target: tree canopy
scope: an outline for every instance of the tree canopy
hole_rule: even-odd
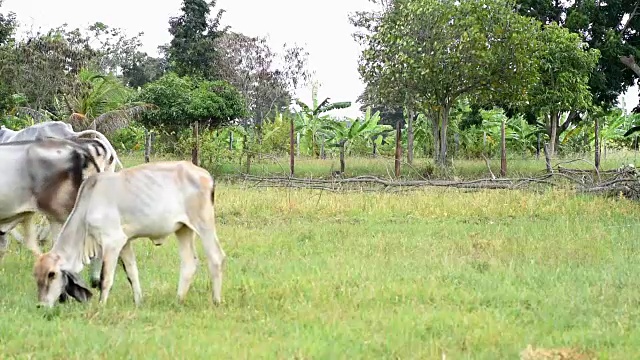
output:
[[[144,112],[141,118],[141,123],[151,128],[164,128],[170,131],[178,131],[189,126],[195,122],[212,127],[222,126],[229,123],[235,119],[246,116],[246,105],[239,91],[225,81],[213,81],[193,79],[187,76],[181,77],[174,73],[169,72],[156,81],[146,84],[142,89],[137,100],[147,103],[154,104],[158,108]]]
[[[374,33],[366,36],[367,47],[363,52],[359,70],[366,82],[373,85],[377,97],[387,105],[406,106],[429,112],[434,112],[439,125],[440,154],[436,157],[444,164],[447,153],[447,137],[448,115],[456,100],[463,95],[497,99],[509,98],[512,102],[525,101],[528,86],[537,80],[536,61],[532,55],[536,52],[536,42],[531,40],[531,35],[538,31],[535,21],[521,16],[514,12],[514,4],[507,0],[486,0],[467,2],[428,0],[398,0],[393,3],[390,10],[384,14]]]

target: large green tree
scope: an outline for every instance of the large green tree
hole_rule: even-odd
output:
[[[486,0],[457,2],[452,0],[396,0],[389,11],[385,12],[372,35],[364,35],[367,48],[363,52],[359,69],[366,83],[374,86],[377,97],[387,104],[412,108],[431,115],[434,122],[434,138],[439,140],[438,151],[435,155],[441,164],[446,164],[447,154],[447,131],[449,123],[449,114],[457,99],[465,95],[497,100],[507,99],[514,103],[525,100],[527,88],[537,80],[536,58],[531,55],[536,53],[536,44],[530,37],[538,31],[535,20],[518,15],[514,10],[514,4],[508,0]]]
[[[588,44],[590,48],[599,49],[601,56],[597,66],[593,69],[589,82],[590,89],[595,104],[607,108],[616,105],[618,96],[627,90],[640,75],[640,69],[635,62],[635,58],[640,54],[640,3],[636,0],[594,1],[579,0],[575,1],[539,0],[517,0],[521,14],[533,17],[545,24],[556,22],[570,31],[580,35]],[[561,125],[562,130],[568,128],[572,120],[576,118],[575,114],[571,114],[566,123]]]
[[[178,131],[191,126],[194,122],[214,128],[226,125],[235,119],[246,115],[246,105],[242,96],[236,88],[224,81],[217,81],[197,80],[187,76],[181,77],[174,73],[169,72],[156,81],[146,84],[139,94],[137,100],[145,103],[154,104],[158,108],[145,112],[142,116],[140,121],[143,125],[153,128],[164,128],[170,131]]]
[[[215,18],[209,19],[210,10],[215,7],[216,0],[212,0],[208,3],[203,0],[182,0],[181,15],[169,19],[169,32],[173,37],[169,44],[161,47],[168,61],[168,68],[180,76],[196,76],[211,80],[219,78],[216,66],[217,53],[216,44],[216,39],[226,32],[228,26],[220,29],[220,19],[225,10],[221,8]]]
[[[546,119],[548,134],[550,139],[549,148],[550,156],[555,154],[559,136],[559,121],[562,113],[573,111],[588,111],[592,103],[592,98],[588,84],[590,75],[597,64],[600,52],[596,49],[588,49],[588,45],[584,43],[578,34],[571,33],[565,28],[560,27],[556,22],[544,26],[544,30],[538,33],[540,48],[536,55],[540,59],[539,70],[540,76],[539,81],[531,88],[529,108]]]

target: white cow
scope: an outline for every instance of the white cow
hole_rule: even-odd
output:
[[[5,234],[19,224],[23,224],[25,231],[24,245],[37,255],[41,253],[36,243],[33,218],[37,212],[45,214],[49,220],[55,234],[70,213],[75,203],[77,193],[82,182],[87,176],[104,170],[108,161],[104,156],[105,152],[97,150],[92,142],[81,143],[60,139],[47,139],[45,140],[23,141],[0,144],[0,166],[3,170],[0,176],[0,259],[5,254],[8,243]],[[93,154],[103,154],[102,158]]]
[[[8,128],[4,125],[0,127],[0,144],[20,141],[24,141],[48,138],[58,138],[77,141],[92,141],[101,143],[103,148],[106,153],[105,158],[110,159],[107,167],[104,171],[115,171],[117,166],[123,168],[115,150],[107,138],[101,133],[94,130],[87,130],[79,132],[75,132],[70,124],[60,121],[48,121],[33,125],[17,131]],[[38,237],[42,243],[46,240],[47,232],[42,227],[38,232]],[[11,229],[11,233],[16,240],[23,242],[23,236],[15,229]],[[49,225],[49,234],[55,233],[54,225]],[[96,139],[88,139],[87,136],[94,136]],[[29,218],[28,221],[35,221],[35,219]],[[25,224],[25,226],[31,226],[31,224]]]
[[[207,171],[186,161],[148,163],[113,173],[105,172],[91,176],[81,185],[75,207],[65,223],[52,249],[37,259],[34,266],[34,276],[37,283],[39,306],[53,307],[58,299],[63,300],[69,295],[80,301],[87,301],[93,295],[77,276],[93,255],[103,260],[100,281],[100,303],[105,305],[112,285],[119,256],[132,288],[134,303],[140,305],[142,296],[135,256],[131,242],[135,238],[148,237],[157,245],[161,245],[169,235],[176,233],[181,261],[180,276],[177,293],[179,301],[184,301],[197,267],[194,239],[196,233],[200,237],[207,257],[213,292],[213,303],[221,303],[222,268],[225,257],[216,233],[214,206],[215,181]]]
[[[66,139],[80,138],[84,138],[88,136],[94,136],[102,142],[108,149],[112,156],[114,156],[115,161],[112,168],[107,169],[107,171],[115,171],[116,165],[123,169],[123,166],[118,157],[114,148],[107,138],[100,132],[93,130],[86,130],[79,132],[75,132],[70,124],[60,121],[49,121],[38,123],[18,131],[10,129],[3,125],[0,128],[0,143],[31,140],[50,137]]]

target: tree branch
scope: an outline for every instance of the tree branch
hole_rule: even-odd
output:
[[[629,55],[631,56],[620,56],[619,58],[621,62],[633,71],[639,78],[640,76],[640,66],[636,65],[635,59],[633,55]]]

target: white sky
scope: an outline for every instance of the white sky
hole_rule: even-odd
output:
[[[315,72],[315,79],[320,82],[318,96],[321,100],[328,96],[333,101],[352,101],[352,108],[332,112],[336,115],[357,116],[361,114],[355,101],[364,87],[357,70],[357,60],[361,50],[351,36],[355,29],[348,21],[348,15],[354,11],[370,9],[372,5],[366,0],[326,0],[322,1],[288,0],[218,0],[212,16],[221,8],[226,10],[222,18],[222,25],[230,25],[232,30],[251,36],[266,36],[274,50],[279,50],[284,43],[303,45],[309,53],[309,69]],[[178,15],[182,0],[113,0],[107,1],[85,0],[5,0],[0,10],[4,13],[11,11],[16,13],[22,32],[30,28],[46,30],[66,23],[72,28],[85,28],[90,24],[100,21],[112,27],[119,27],[131,36],[143,31],[143,50],[152,55],[157,54],[157,46],[169,42],[168,23],[169,17]],[[629,110],[638,104],[637,86],[633,88],[624,95],[625,108]],[[311,100],[311,86],[297,90],[296,95],[308,104]]]

